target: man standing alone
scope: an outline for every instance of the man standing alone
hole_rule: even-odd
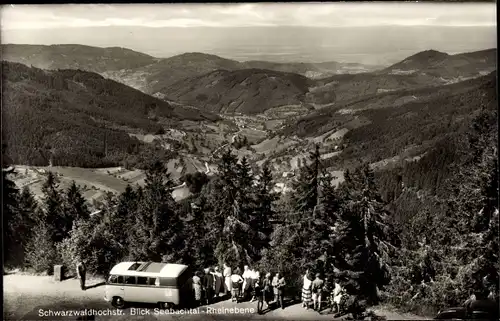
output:
[[[86,290],[85,286],[86,272],[86,268],[85,263],[81,260],[79,260],[76,266],[77,274],[78,278],[80,279],[80,283],[81,289],[85,291]]]

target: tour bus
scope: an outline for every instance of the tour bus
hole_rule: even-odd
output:
[[[124,308],[126,302],[130,302],[160,304],[161,308],[168,309],[176,307],[189,301],[191,294],[191,284],[192,276],[188,266],[180,264],[159,263],[153,262],[121,262],[113,267],[109,273],[109,277],[106,283],[105,300],[118,308]]]

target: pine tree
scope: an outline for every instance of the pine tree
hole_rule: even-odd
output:
[[[272,174],[267,162],[263,164],[257,184],[256,189],[256,205],[255,214],[253,218],[252,226],[254,226],[255,230],[261,232],[265,235],[268,241],[272,231],[272,227],[269,221],[275,217],[274,203],[277,199],[277,195],[273,189],[274,187]]]
[[[292,280],[292,287],[299,289],[301,285],[297,283],[303,270],[296,267],[324,269],[324,262],[329,259],[324,255],[327,248],[324,243],[328,240],[330,226],[334,220],[335,213],[331,212],[334,208],[333,201],[331,179],[322,164],[318,145],[311,154],[309,162],[304,165],[291,193],[290,204],[281,209],[277,216],[281,218],[282,224],[277,226],[271,236],[271,248],[266,252],[263,263],[267,268],[276,268],[287,274]]]
[[[12,223],[11,227],[13,232],[15,232],[14,237],[18,250],[19,258],[21,258],[25,251],[27,245],[32,236],[33,229],[37,224],[35,219],[38,214],[38,205],[33,195],[27,186],[25,186],[18,198],[18,203],[14,221]]]
[[[46,180],[42,187],[42,191],[44,195],[43,202],[43,222],[47,227],[51,236],[52,241],[56,243],[62,241],[68,234],[72,226],[72,221],[68,220],[64,212],[63,205],[63,197],[59,189],[59,179],[51,172],[49,172]]]
[[[322,169],[320,154],[319,149],[319,145],[315,145],[315,151],[310,154],[310,164],[306,164],[300,173],[299,179],[294,185],[293,201],[295,210],[303,213],[310,218],[315,207],[319,204]]]
[[[191,219],[188,223],[184,225],[184,229],[182,233],[185,237],[185,247],[183,250],[183,262],[192,266],[196,269],[200,269],[204,268],[208,265],[213,265],[217,263],[217,260],[214,255],[215,244],[210,236],[214,231],[210,230],[206,221],[210,213],[205,212],[202,204],[200,203],[204,202],[203,197],[193,200],[189,200],[189,207],[188,211],[190,215]],[[205,196],[209,193],[206,188],[204,188]],[[191,206],[191,201],[193,201],[193,206]]]
[[[103,213],[102,218],[103,227],[106,231],[116,242],[116,247],[118,250],[117,256],[123,259],[128,256],[129,242],[129,234],[122,231],[132,231],[135,227],[135,217],[137,210],[139,200],[138,200],[136,191],[128,184],[124,192],[120,194],[116,202],[112,201],[112,208],[111,208]]]
[[[213,182],[212,186],[213,199],[206,203],[208,216],[209,225],[214,234],[213,239],[216,244],[215,255],[220,263],[225,262],[234,266],[252,263],[259,256],[259,251],[251,241],[258,237],[264,237],[253,229],[249,224],[253,209],[251,196],[243,191],[249,192],[252,187],[252,180],[248,163],[244,161],[238,165],[237,157],[227,150],[222,156],[218,168],[219,177]]]
[[[373,171],[366,164],[356,169],[353,173],[346,172],[345,181],[341,187],[342,206],[340,218],[337,222],[333,235],[334,239],[332,253],[335,267],[341,271],[344,276],[345,287],[349,293],[366,300],[371,304],[377,302],[378,298],[377,289],[387,284],[390,277],[390,257],[394,247],[392,243],[396,243],[393,237],[388,215],[384,209],[384,205],[375,185]]]
[[[166,255],[169,261],[177,261],[176,252],[182,248],[182,241],[179,234],[182,226],[181,222],[176,212],[176,204],[171,194],[173,185],[166,167],[158,161],[150,165],[146,173],[146,178],[142,197],[139,202],[137,210],[136,221],[134,232],[131,236],[130,245],[130,254],[134,260],[146,260],[159,261]]]
[[[78,220],[80,219],[85,220],[89,218],[90,214],[86,201],[82,195],[79,187],[78,187],[73,180],[71,184],[65,192],[64,212],[69,222],[73,223],[74,220]]]
[[[449,208],[447,219],[443,224],[451,242],[454,246],[448,247],[449,255],[455,258],[460,271],[467,271],[467,277],[464,281],[464,289],[482,293],[491,291],[498,297],[498,192],[498,158],[497,141],[498,125],[496,119],[497,111],[488,111],[484,110],[475,119],[462,145],[461,156],[462,161],[457,164],[455,178],[451,180],[450,196],[446,201]]]

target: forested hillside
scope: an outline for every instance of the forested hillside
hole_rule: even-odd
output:
[[[403,247],[398,264],[394,268],[394,278],[388,292],[391,303],[418,312],[433,311],[465,301],[471,293],[484,297],[489,294],[498,301],[499,268],[498,225],[499,221],[498,210],[498,113],[496,108],[490,110],[485,108],[470,122],[465,131],[449,135],[435,146],[421,159],[381,173],[379,178],[380,186],[390,207],[403,242]]]
[[[424,153],[430,147],[454,133],[462,131],[481,108],[492,109],[497,108],[496,75],[492,73],[490,75],[459,83],[440,87],[429,87],[417,90],[407,90],[382,94],[375,96],[371,95],[348,102],[319,110],[293,122],[282,131],[286,135],[296,134],[303,137],[309,136],[313,137],[334,129],[349,128],[349,132],[345,135],[343,141],[347,146],[339,157],[335,158],[330,165],[341,168],[348,166],[354,166],[364,161],[373,163],[400,155],[403,158],[411,158]],[[356,121],[365,123],[359,126],[351,126]]]
[[[136,68],[148,65],[154,63],[157,59],[148,55],[128,49],[116,47],[104,48],[73,44],[49,45],[51,46],[41,45],[1,44],[2,59],[7,61],[21,63],[43,69],[81,69],[86,71],[101,72],[111,70],[116,70]]]
[[[168,99],[196,106],[203,110],[225,113],[237,112],[245,114],[254,114],[261,113],[273,107],[301,104],[308,89],[310,80],[303,76],[297,74],[255,69],[242,69],[244,70],[230,71],[219,70],[201,76],[180,81],[170,86],[165,87],[160,90]]]
[[[433,50],[424,51],[411,56],[383,70],[382,72],[391,73],[413,73],[428,74],[437,77],[442,77],[448,79],[456,77],[460,77],[464,78],[476,76],[491,68],[495,68],[497,53],[497,48],[485,50],[451,55],[441,52]]]
[[[165,152],[143,144],[136,139],[129,137],[128,132],[156,133],[165,125],[175,126],[181,119],[201,120],[205,119],[204,115],[191,110],[172,106],[167,103],[119,83],[105,79],[97,74],[75,70],[45,71],[20,64],[3,62],[2,67],[2,76],[3,122],[4,142],[10,146],[8,155],[15,164],[48,165],[48,161],[51,157],[54,165],[90,167],[119,165],[126,161],[133,164],[153,153],[165,154]]]

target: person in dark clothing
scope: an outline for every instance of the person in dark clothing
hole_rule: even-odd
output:
[[[283,300],[284,298],[284,294],[286,283],[284,276],[283,276],[278,273],[277,272],[276,276],[278,279],[278,281],[276,285],[277,291],[277,302],[280,308],[285,309]]]
[[[259,277],[258,279],[254,279],[253,290],[253,296],[257,298],[257,310],[259,314],[262,314],[263,312],[263,305],[264,301],[263,292],[263,287],[261,283],[262,282]]]
[[[203,277],[203,286],[205,290],[205,294],[206,304],[210,304],[212,301],[214,297],[214,276],[211,272],[209,268],[205,269],[205,274]]]
[[[270,296],[272,295],[273,290],[272,288],[271,273],[267,272],[269,273],[266,273],[265,277],[262,282],[262,298],[264,302],[265,302],[267,307],[269,307]]]
[[[318,272],[316,275],[316,279],[313,281],[312,286],[312,294],[314,310],[318,311],[319,312],[321,311],[321,307],[322,295],[324,285],[324,281],[320,278],[320,274]]]
[[[77,277],[79,278],[80,282],[80,286],[83,291],[87,290],[86,289],[85,285],[86,275],[86,268],[85,263],[81,260],[77,263],[76,267]]]

